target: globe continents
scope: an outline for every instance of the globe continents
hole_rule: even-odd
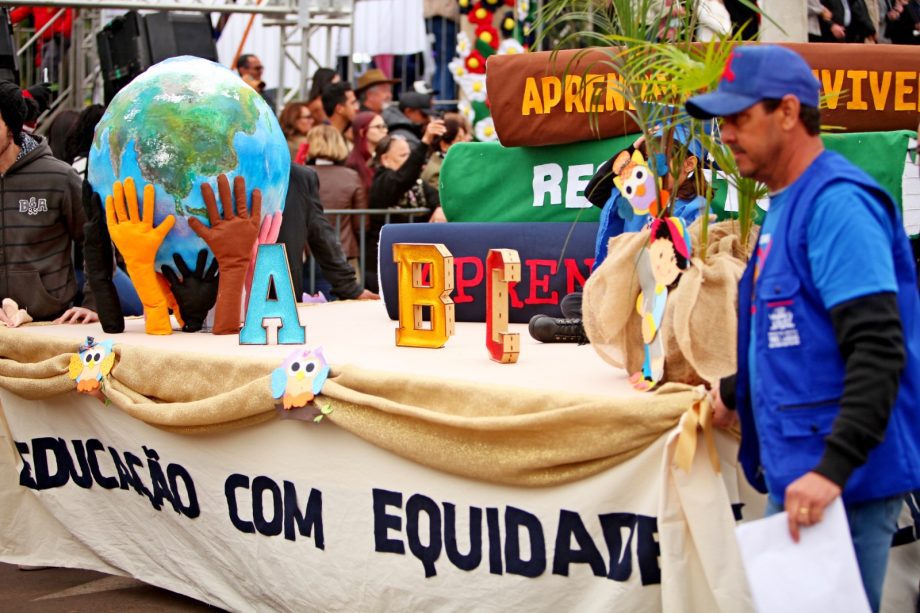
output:
[[[157,252],[156,270],[167,264],[174,268],[173,254],[178,253],[193,269],[199,250],[208,247],[188,226],[188,216],[198,216],[207,226],[208,218],[200,187],[202,183],[210,183],[217,194],[216,181],[218,174],[225,173],[232,183],[235,176],[243,176],[249,194],[255,188],[262,190],[262,216],[283,209],[289,179],[290,155],[286,140],[272,111],[259,94],[228,69],[207,60],[185,56],[170,59],[153,66],[135,79],[114,97],[97,127],[89,159],[88,179],[103,201],[111,194],[115,180],[134,179],[140,201],[144,184],[153,183],[156,189],[155,226],[170,214],[176,215],[176,223]]]

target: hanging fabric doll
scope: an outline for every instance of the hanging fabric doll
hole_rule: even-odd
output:
[[[638,256],[637,267],[641,290],[635,307],[641,317],[642,337],[645,344],[645,357],[641,371],[631,375],[630,381],[636,390],[645,391],[653,388],[663,378],[664,352],[661,338],[658,334],[665,310],[669,287],[675,284],[682,273],[690,264],[691,244],[686,225],[682,219],[674,217],[655,218],[651,223],[648,249],[643,249]]]

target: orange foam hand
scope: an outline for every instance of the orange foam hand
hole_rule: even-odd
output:
[[[218,191],[224,215],[222,219],[218,212],[216,199],[212,187],[206,183],[201,185],[202,194],[207,210],[210,228],[194,217],[189,219],[189,227],[206,242],[217,260],[219,268],[218,291],[213,334],[235,334],[239,333],[242,297],[246,276],[254,245],[259,235],[261,216],[261,192],[257,188],[252,191],[252,213],[248,212],[245,180],[240,176],[235,177],[232,196],[229,181],[223,173],[218,178]]]
[[[123,257],[131,280],[144,307],[145,329],[148,334],[161,335],[171,334],[172,330],[166,298],[158,282],[155,270],[155,262],[157,251],[175,222],[175,216],[168,215],[159,226],[154,227],[155,190],[153,184],[144,186],[143,215],[139,208],[134,179],[128,178],[123,183],[116,181],[113,186],[113,195],[106,198],[106,220],[111,238]]]

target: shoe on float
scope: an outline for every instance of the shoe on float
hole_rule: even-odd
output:
[[[529,333],[535,339],[544,343],[577,343],[581,345],[589,343],[581,319],[570,319],[556,318],[546,315],[539,314],[532,317],[529,323]]]

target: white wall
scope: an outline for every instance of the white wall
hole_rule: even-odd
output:
[[[764,42],[807,42],[808,38],[807,29],[807,13],[805,0],[761,0],[759,4],[765,16],[761,21],[761,35],[760,40]],[[782,31],[767,19],[767,15],[781,27]]]

